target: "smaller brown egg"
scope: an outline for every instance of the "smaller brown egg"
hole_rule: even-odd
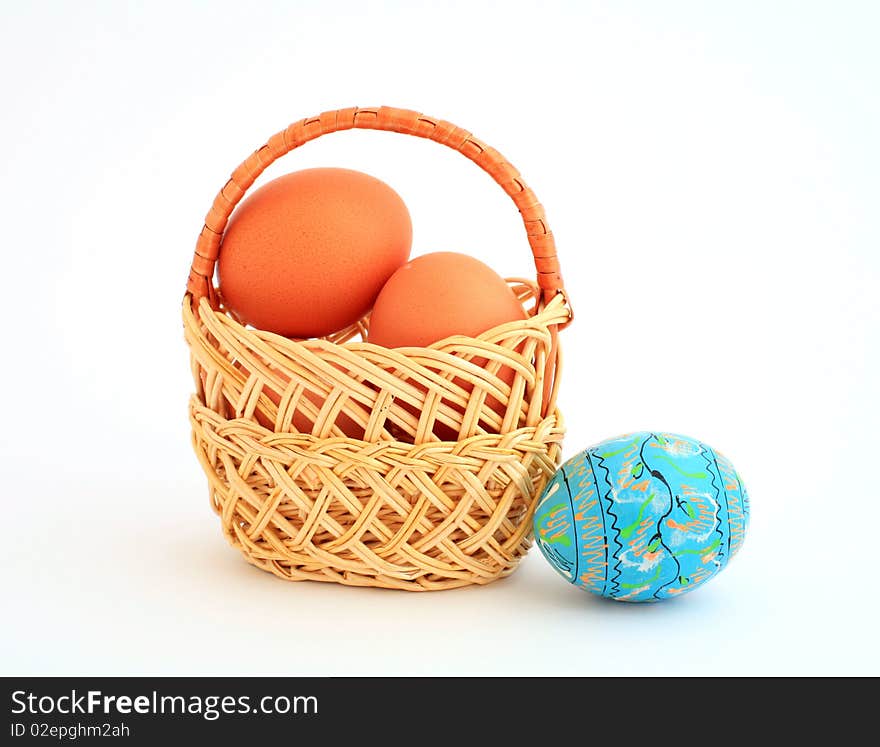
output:
[[[371,314],[368,341],[389,348],[414,346],[423,347],[453,335],[476,336],[500,324],[526,318],[523,307],[503,278],[482,262],[464,254],[449,252],[438,252],[420,256],[404,264],[392,274],[378,295]]]
[[[371,314],[368,341],[386,347],[424,347],[454,335],[477,336],[498,325],[527,318],[524,308],[504,279],[483,263],[467,255],[449,252],[438,252],[417,257],[400,267],[391,277],[380,292]],[[451,427],[438,421],[434,428],[434,434],[442,440],[455,440],[459,434]],[[491,395],[485,403],[503,418],[506,407]],[[503,367],[497,376],[507,384],[512,384],[515,374],[511,368]],[[472,383],[458,379],[456,383],[469,392],[474,388]],[[486,366],[486,359],[474,358],[474,365]]]

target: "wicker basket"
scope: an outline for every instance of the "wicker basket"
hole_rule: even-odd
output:
[[[274,136],[239,166],[216,198],[198,240],[182,310],[196,390],[189,403],[194,448],[209,481],[210,498],[227,538],[253,564],[288,580],[306,579],[409,590],[433,590],[488,583],[511,572],[529,548],[534,502],[559,462],[563,425],[555,405],[561,362],[556,332],[572,320],[543,208],[515,169],[497,152],[455,125],[411,111],[385,107],[345,109],[298,121]],[[319,135],[352,128],[387,130],[427,138],[458,150],[490,174],[519,207],[537,267],[537,281],[508,281],[528,310],[527,319],[499,326],[476,338],[452,337],[426,348],[387,349],[363,342],[369,318],[324,339],[297,341],[243,326],[228,312],[213,282],[215,262],[229,215],[258,176],[276,159]],[[338,424],[355,422],[364,430],[363,440],[346,436]],[[297,432],[294,422],[314,424],[310,433]],[[437,432],[458,437],[444,442]]]

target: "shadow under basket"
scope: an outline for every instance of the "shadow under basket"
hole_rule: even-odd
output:
[[[530,546],[532,515],[537,498],[559,464],[563,424],[555,405],[561,367],[557,331],[572,321],[543,208],[515,170],[501,155],[456,126],[412,111],[383,107],[334,111],[294,123],[245,160],[215,200],[198,241],[182,310],[196,391],[189,404],[194,448],[208,479],[212,507],[220,517],[225,537],[253,564],[284,578],[412,590],[433,590],[488,583],[513,571]],[[325,339],[295,340],[241,325],[225,307],[213,283],[214,265],[228,218],[249,187],[272,161],[319,135],[350,128],[381,129],[429,138],[458,150],[482,167],[507,191],[521,212],[538,271],[536,284],[519,278],[508,281],[527,311],[527,319],[499,326],[477,337],[451,337],[425,348],[387,349],[364,341],[370,318]]]

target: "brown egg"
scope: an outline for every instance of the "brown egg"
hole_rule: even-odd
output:
[[[503,278],[483,263],[467,255],[448,252],[438,252],[417,257],[404,265],[388,280],[376,300],[370,320],[368,341],[390,348],[414,346],[423,347],[453,335],[477,336],[497,325],[526,318],[524,308]],[[449,426],[437,422],[433,432],[443,440],[454,440],[458,434]],[[485,403],[502,417],[506,407],[491,395]],[[511,385],[515,374],[511,368],[505,367],[498,372],[499,379]],[[473,390],[473,384],[457,378],[456,383],[469,392]],[[473,362],[479,366],[486,366],[486,359],[475,358]]]
[[[408,259],[413,232],[408,210],[398,194],[381,180],[360,172],[335,168],[318,168],[295,172],[271,181],[253,193],[234,211],[222,240],[218,260],[219,285],[225,304],[243,321],[257,328],[296,338],[321,337],[349,326],[368,312],[386,280]]]
[[[452,335],[476,336],[500,324],[526,318],[524,309],[504,279],[483,263],[467,255],[450,252],[438,252],[418,257],[401,266],[387,281],[376,299],[370,321],[369,342],[391,348],[414,346],[424,347]]]

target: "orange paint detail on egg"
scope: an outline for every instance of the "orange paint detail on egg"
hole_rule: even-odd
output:
[[[218,259],[219,287],[225,303],[245,322],[263,330],[297,338],[321,337],[346,327],[367,314],[385,282],[408,258],[413,237],[410,215],[400,196],[384,182],[361,172],[335,168],[318,168],[295,172],[269,182],[241,203],[232,216],[223,238]]]

